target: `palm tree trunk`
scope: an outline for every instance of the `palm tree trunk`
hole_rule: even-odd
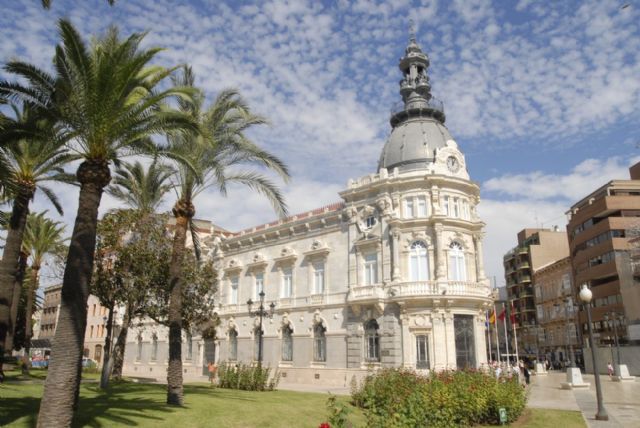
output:
[[[5,342],[5,348],[9,354],[13,349],[14,341],[14,337],[17,325],[16,326],[21,293],[24,281],[24,277],[26,272],[28,254],[21,251],[19,259],[18,268],[15,275],[13,290],[13,297],[10,312],[10,329],[8,330]]]
[[[2,260],[0,262],[0,373],[2,370],[2,365],[4,354],[12,350],[5,348],[7,336],[12,334],[13,328],[11,324],[11,309],[14,299],[19,299],[19,294],[14,297],[14,285],[18,268],[21,249],[24,231],[26,227],[26,222],[29,210],[29,202],[34,192],[20,192],[14,201],[11,218],[9,223]]]
[[[126,340],[131,320],[131,310],[128,305],[123,320],[123,324],[115,344],[113,354],[113,364],[112,377],[119,381],[122,377],[122,373],[125,349],[126,345]]]
[[[32,318],[35,290],[37,290],[39,283],[39,272],[40,266],[36,264],[33,264],[31,270],[31,280],[27,292],[27,296],[25,320],[25,354],[26,358],[23,367],[23,373],[28,374],[31,367],[29,356],[30,352],[32,333]]]
[[[84,337],[86,326],[88,296],[94,258],[98,211],[103,190],[110,180],[108,162],[86,161],[80,165],[77,175],[80,187],[78,210],[70,243],[61,293],[62,297],[57,327],[52,346],[52,353],[39,413],[37,426],[41,428],[54,426],[59,427],[69,427],[72,423],[74,408],[79,392]]]
[[[111,364],[110,357],[111,359],[111,337],[113,329],[113,315],[115,304],[111,301],[107,323],[107,334],[105,340],[102,368],[101,373],[100,388],[105,390],[108,386]]]
[[[182,344],[182,267],[186,243],[186,236],[189,222],[195,212],[190,201],[179,200],[173,210],[176,220],[170,269],[170,296],[168,316],[169,326],[169,362],[167,376],[168,385],[167,396],[167,404],[183,406],[183,384],[181,351]]]

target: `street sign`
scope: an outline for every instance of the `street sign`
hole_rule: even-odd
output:
[[[503,425],[507,423],[507,412],[505,408],[499,408],[499,413],[500,423]]]

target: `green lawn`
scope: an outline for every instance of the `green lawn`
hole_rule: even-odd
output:
[[[76,426],[104,427],[135,426],[159,428],[164,427],[296,427],[316,427],[327,419],[326,400],[329,394],[304,393],[284,391],[264,392],[241,391],[213,388],[206,384],[185,384],[185,408],[175,408],[165,405],[166,387],[162,385],[124,382],[112,386],[108,392],[102,392],[96,383],[82,383],[81,396]],[[34,427],[43,384],[39,383],[6,383],[0,386],[0,426],[17,427]],[[350,419],[358,426],[364,426],[364,418],[359,410],[354,409]],[[349,397],[338,397],[346,403]],[[36,372],[37,377],[43,377]]]
[[[213,388],[205,384],[189,384],[185,386],[185,408],[176,408],[165,405],[165,387],[161,385],[124,382],[113,385],[108,392],[101,392],[96,382],[98,374],[83,375],[80,405],[75,426],[104,427],[134,426],[139,427],[230,427],[309,427],[316,428],[327,419],[326,401],[328,394],[292,392],[287,391],[259,392],[239,391]],[[0,426],[17,427],[35,427],[39,400],[42,393],[42,381],[46,372],[34,371],[29,382],[10,382],[0,385]],[[579,412],[527,409],[521,419],[511,426],[519,428],[529,427],[533,428],[554,426],[566,428],[582,428],[586,426]],[[365,419],[360,410],[352,408],[350,419],[356,427],[366,427]],[[15,372],[9,372],[8,380],[24,379]],[[348,397],[339,397],[340,401],[347,402]]]

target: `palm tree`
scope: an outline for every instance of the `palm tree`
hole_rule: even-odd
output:
[[[44,258],[48,254],[60,254],[66,250],[65,239],[63,236],[65,231],[65,227],[62,223],[54,221],[46,217],[46,211],[38,214],[29,214],[23,242],[23,249],[24,253],[29,254],[31,258],[30,280],[26,281],[28,285],[27,293],[25,339],[25,355],[29,356],[32,333],[31,319],[35,296],[36,292],[39,287],[39,274]]]
[[[171,190],[171,185],[168,180],[173,174],[173,170],[168,166],[158,162],[156,157],[146,170],[139,160],[132,164],[125,163],[115,171],[115,176],[107,190],[109,194],[129,206],[133,209],[145,214],[155,213],[162,201],[165,194]]]
[[[13,61],[4,68],[22,77],[27,84],[0,82],[0,97],[3,93],[12,98],[27,100],[51,112],[58,122],[74,139],[71,148],[83,159],[76,174],[80,186],[78,209],[70,244],[63,280],[61,305],[49,368],[38,418],[38,426],[71,426],[79,386],[84,334],[86,326],[87,302],[94,258],[98,210],[103,190],[111,180],[109,164],[131,153],[149,151],[152,146],[151,135],[183,129],[198,129],[185,114],[161,107],[164,101],[177,96],[188,97],[190,93],[188,89],[172,87],[158,91],[158,84],[171,74],[172,70],[150,65],[160,48],[142,49],[140,45],[145,34],[135,33],[125,39],[121,39],[116,28],[112,28],[103,36],[94,40],[89,48],[71,22],[59,20],[59,30],[62,43],[57,46],[54,61],[55,75],[51,75],[28,64]]]
[[[7,169],[7,175],[5,195],[12,205],[12,212],[7,227],[7,238],[2,260],[0,264],[0,346],[4,345],[6,352],[11,350],[13,342],[13,333],[22,283],[21,279],[24,273],[20,267],[26,265],[25,255],[21,255],[22,241],[29,211],[29,205],[37,190],[41,191],[51,202],[59,213],[63,213],[62,207],[53,191],[44,184],[48,182],[57,182],[70,183],[75,181],[73,176],[65,173],[63,167],[75,157],[67,152],[62,139],[58,138],[57,127],[40,112],[24,103],[22,112],[14,106],[16,118],[9,121],[2,133],[2,138],[6,141],[21,137],[9,145],[6,151],[5,161]]]
[[[227,184],[233,182],[242,183],[266,196],[280,216],[286,216],[286,205],[282,195],[274,183],[259,173],[251,171],[238,171],[233,168],[238,165],[257,165],[273,170],[286,181],[289,177],[287,167],[277,158],[259,148],[245,136],[244,132],[252,126],[265,123],[264,119],[251,113],[250,109],[238,93],[233,90],[226,90],[219,94],[212,106],[206,111],[203,107],[203,96],[199,93],[189,100],[179,100],[180,109],[191,116],[200,126],[200,133],[170,134],[166,151],[181,159],[187,159],[191,168],[178,164],[176,169],[175,184],[177,199],[172,211],[176,220],[170,267],[169,334],[169,354],[167,404],[182,405],[183,399],[181,346],[182,316],[182,268],[185,251],[187,231],[190,229],[197,255],[199,246],[196,231],[192,221],[195,214],[194,200],[204,190],[213,186],[226,195]],[[195,78],[190,68],[186,66],[180,78],[174,79],[174,83],[183,86],[193,87]]]
[[[46,9],[50,9],[51,5],[51,0],[41,0],[42,6]],[[115,0],[107,0],[109,4],[110,5],[111,5],[115,4]]]

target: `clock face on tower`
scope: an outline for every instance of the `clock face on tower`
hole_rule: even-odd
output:
[[[454,173],[458,171],[460,167],[458,160],[455,156],[449,156],[446,161],[447,166],[450,171]]]

